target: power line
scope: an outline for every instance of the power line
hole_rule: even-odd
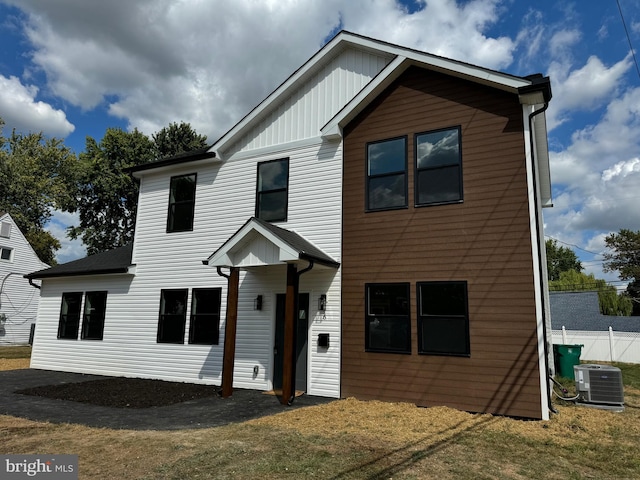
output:
[[[597,255],[602,255],[602,253],[598,253],[587,250],[577,245],[566,242],[563,241],[547,235],[544,236],[546,237],[557,242],[561,243],[565,245],[571,246],[578,249],[590,254]]]
[[[619,0],[616,0],[618,8],[624,28],[625,33],[630,47],[635,65],[639,77],[640,79],[640,68],[637,61],[635,53],[627,27],[621,7]]]

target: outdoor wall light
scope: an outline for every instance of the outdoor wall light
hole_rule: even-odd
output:
[[[326,309],[327,298],[326,294],[321,294],[318,301],[318,310],[321,311],[325,311]]]
[[[254,300],[254,310],[262,311],[263,300],[263,296],[262,295],[258,295]]]

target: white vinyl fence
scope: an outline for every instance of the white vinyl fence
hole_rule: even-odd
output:
[[[627,332],[613,331],[610,326],[608,331],[568,331],[563,326],[562,330],[552,330],[552,339],[554,344],[583,345],[580,358],[581,361],[599,361],[633,363],[640,363],[640,332]]]

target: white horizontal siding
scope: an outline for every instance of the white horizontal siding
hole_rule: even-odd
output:
[[[217,274],[216,269],[201,264],[244,224],[254,214],[257,162],[275,158],[266,156],[197,167],[182,166],[169,173],[148,174],[142,180],[134,249],[135,276],[103,276],[45,280],[32,359],[32,367],[58,370],[218,384],[221,380],[227,288],[227,280]],[[334,144],[317,143],[278,153],[276,158],[289,157],[290,165],[288,221],[277,225],[297,232],[336,260],[340,261],[341,227],[341,146]],[[234,377],[234,386],[239,388],[270,389],[273,373],[273,349],[275,325],[275,295],[286,291],[286,267],[282,266],[251,267],[241,272]],[[339,397],[340,274],[334,269],[316,267],[301,277],[301,291],[310,293],[312,306],[309,333],[308,392],[312,394]],[[160,344],[156,342],[160,295],[161,289],[189,288],[187,311],[190,311],[192,289],[205,287],[222,287],[220,344],[213,346],[188,345],[188,319],[184,345]],[[103,341],[56,339],[62,292],[108,290],[107,312]],[[191,232],[166,233],[166,223],[170,177],[185,173],[197,173],[197,180],[194,228]],[[317,315],[317,296],[327,294],[331,304],[325,316]],[[330,349],[317,349],[317,333],[331,333]],[[256,295],[263,295],[264,302],[262,311],[252,310]]]
[[[26,344],[29,339],[31,325],[36,322],[39,296],[38,289],[30,285],[27,279],[22,277],[26,274],[31,273],[47,267],[47,265],[40,261],[30,245],[15,224],[10,216],[5,214],[2,218],[2,223],[10,225],[9,237],[0,237],[0,247],[12,248],[12,255],[10,260],[0,260],[0,285],[2,289],[0,296],[0,313],[6,315],[6,321],[0,325],[0,345]]]
[[[329,59],[304,83],[285,100],[266,113],[254,128],[228,149],[225,155],[229,157],[236,153],[311,138],[318,136],[321,128],[388,64],[390,58],[354,48],[343,49],[338,55]]]

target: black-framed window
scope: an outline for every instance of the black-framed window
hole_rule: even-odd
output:
[[[189,339],[189,344],[198,344],[217,345],[219,342],[219,331],[221,300],[221,288],[203,288],[201,289],[193,289],[192,293],[190,322]]]
[[[58,331],[57,338],[62,339],[72,339],[76,340],[78,336],[78,332],[80,321],[81,306],[83,293],[81,292],[67,292],[62,294],[62,298]]]
[[[161,292],[159,319],[157,338],[157,343],[184,343],[184,338],[186,318],[186,309],[188,293],[188,289],[163,290]]]
[[[417,282],[418,314],[417,320],[418,326],[418,353],[429,354],[470,356],[469,323],[467,281],[440,281],[438,282]]]
[[[188,231],[193,230],[196,186],[197,175],[195,173],[186,175],[176,176],[172,177],[170,181],[170,191],[167,222],[167,233],[175,232]]]
[[[106,309],[107,291],[94,291],[92,292],[86,292],[85,297],[84,309],[81,338],[88,340],[103,340],[103,333]]]
[[[410,291],[409,283],[388,283],[384,284],[369,284],[365,285],[366,307],[365,332],[365,350],[372,352],[411,353]]]
[[[0,247],[0,258],[1,260],[10,261],[12,260],[12,255],[13,249],[12,249],[8,247]]]
[[[454,127],[417,134],[415,138],[416,152],[415,201],[416,205],[426,205],[458,202],[463,200],[462,173],[461,144],[461,127]]]
[[[366,200],[366,210],[381,210],[407,207],[407,137],[400,137],[391,139],[367,143],[366,149],[366,167],[367,171]]]
[[[257,169],[256,209],[255,213],[256,217],[266,221],[286,221],[288,210],[289,158],[281,159],[258,163]]]

